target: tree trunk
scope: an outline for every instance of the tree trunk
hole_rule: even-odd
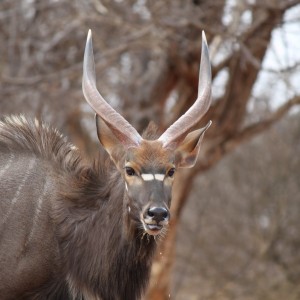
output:
[[[260,68],[253,61],[262,62],[270,41],[273,28],[279,23],[283,16],[284,10],[273,10],[265,11],[264,9],[262,17],[263,20],[258,28],[250,32],[246,40],[241,42],[242,47],[239,52],[234,54],[229,63],[230,80],[227,85],[227,91],[222,99],[219,99],[217,105],[213,107],[206,117],[210,118],[212,114],[217,114],[217,125],[212,128],[213,133],[212,136],[207,135],[205,143],[214,144],[214,153],[218,152],[220,157],[215,156],[213,160],[209,160],[210,167],[223,156],[228,152],[222,150],[239,131],[246,114],[246,107],[249,99]],[[174,184],[172,206],[171,204],[172,219],[167,236],[160,247],[157,257],[153,266],[150,285],[146,297],[147,300],[165,300],[170,299],[170,286],[172,266],[175,259],[175,245],[177,228],[181,213],[191,191],[191,188],[196,174],[208,168],[199,164],[194,170],[180,170],[177,175],[178,178]],[[212,153],[207,149],[203,153],[209,157]],[[213,139],[219,135],[223,138]],[[261,10],[258,15],[261,15]]]
[[[183,203],[188,199],[193,183],[191,170],[180,170],[174,183],[172,204],[171,207],[171,219],[168,232],[164,240],[160,245],[155,261],[152,267],[152,271],[150,285],[145,299],[165,300],[171,298],[170,291],[170,280],[172,268],[175,258],[176,251],[175,246],[177,228],[179,224],[179,218],[184,207]]]

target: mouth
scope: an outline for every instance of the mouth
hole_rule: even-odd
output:
[[[143,222],[143,226],[145,231],[150,235],[154,235],[153,236],[160,234],[163,228],[163,225],[154,224],[150,224]]]

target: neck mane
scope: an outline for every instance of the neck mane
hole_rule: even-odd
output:
[[[152,259],[156,245],[154,238],[143,233],[142,227],[129,217],[127,208],[124,204],[124,190],[125,184],[123,179],[112,163],[108,162],[106,157],[105,162],[101,161],[92,169],[84,169],[74,176],[63,179],[63,185],[67,185],[68,189],[62,186],[61,191],[71,191],[66,194],[62,193],[60,200],[56,204],[53,217],[58,227],[59,237],[59,247],[62,251],[63,261],[67,262],[64,271],[72,296],[76,299],[88,295],[100,295],[102,299],[136,299],[140,298],[148,282]]]

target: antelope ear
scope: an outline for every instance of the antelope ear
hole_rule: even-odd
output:
[[[176,150],[176,158],[177,166],[181,168],[190,168],[194,166],[197,160],[198,155],[200,151],[201,142],[202,142],[204,135],[205,131],[209,128],[212,123],[210,120],[209,123],[203,128],[190,132],[186,137],[179,145]]]
[[[122,144],[105,122],[100,116],[96,114],[95,117],[97,132],[98,138],[101,144],[108,153],[116,165],[118,161],[119,161],[125,150],[124,146]]]

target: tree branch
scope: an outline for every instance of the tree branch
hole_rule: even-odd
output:
[[[250,125],[242,130],[243,131],[239,132],[228,140],[225,144],[225,152],[227,153],[243,142],[250,139],[260,133],[261,133],[269,128],[275,123],[281,119],[290,109],[292,107],[296,105],[300,105],[300,95],[297,95],[292,98],[286,102],[280,107],[267,119],[263,121]]]

